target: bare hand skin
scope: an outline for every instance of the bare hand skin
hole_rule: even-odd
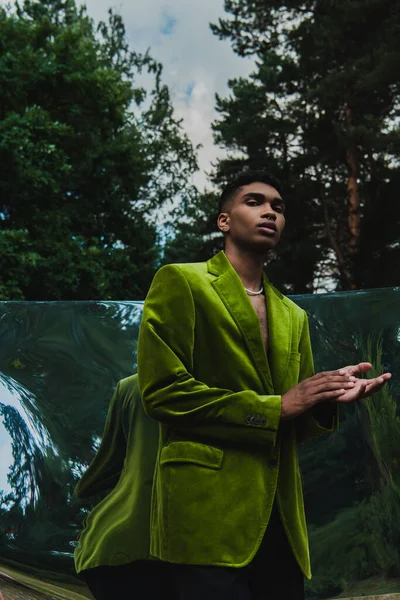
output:
[[[381,389],[386,382],[391,376],[390,372],[373,379],[358,379],[355,375],[368,372],[372,367],[371,363],[360,363],[356,365],[351,365],[335,371],[324,372],[306,379],[295,386],[282,396],[281,419],[288,420],[299,416],[317,404],[324,401],[351,403],[372,395]]]
[[[356,378],[347,372],[341,373],[339,370],[320,373],[304,380],[292,388],[282,396],[281,419],[291,419],[300,415],[320,402],[336,400],[341,396],[345,395],[348,390],[352,390],[356,383]]]
[[[391,373],[385,373],[375,378],[369,379],[356,379],[356,383],[353,389],[350,390],[337,398],[337,402],[350,403],[371,396],[382,389],[385,384],[391,377]],[[351,365],[339,370],[345,374],[354,376],[355,375],[368,372],[372,368],[372,364],[363,362],[356,365]]]

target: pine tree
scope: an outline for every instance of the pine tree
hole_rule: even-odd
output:
[[[226,0],[225,8],[229,16],[211,27],[215,34],[231,41],[234,51],[241,56],[253,56],[256,61],[255,72],[247,79],[234,79],[229,82],[231,93],[227,98],[216,98],[220,116],[214,125],[216,141],[228,150],[228,157],[218,162],[214,178],[217,183],[224,181],[240,168],[266,168],[282,179],[288,210],[288,228],[286,238],[278,255],[272,258],[269,270],[284,290],[298,293],[323,288],[326,282],[338,289],[352,289],[398,285],[400,250],[399,236],[400,208],[396,198],[400,174],[398,155],[399,141],[399,80],[396,67],[399,57],[400,3],[386,0],[308,0],[304,1]]]

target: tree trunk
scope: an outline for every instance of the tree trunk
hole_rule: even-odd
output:
[[[348,270],[339,244],[332,230],[328,207],[327,203],[324,197],[322,191],[322,198],[323,208],[325,227],[325,233],[329,241],[330,245],[334,252],[343,284],[343,286],[346,290],[350,290],[355,288],[351,273]]]
[[[355,144],[351,143],[346,152],[346,160],[349,172],[347,187],[348,191],[348,220],[349,242],[348,250],[350,257],[354,256],[358,251],[359,247],[360,229],[360,203],[359,180],[359,164]],[[350,127],[352,120],[352,111],[348,106],[346,109],[346,121]],[[353,276],[352,281],[351,289],[356,289]]]
[[[340,218],[336,212],[336,218],[333,222],[329,213],[329,209],[327,200],[325,197],[325,189],[321,181],[321,176],[315,168],[315,174],[319,182],[320,188],[320,195],[322,203],[325,229],[325,234],[330,246],[335,254],[336,260],[340,275],[342,286],[344,290],[351,290],[356,288],[353,279],[352,274],[349,270],[345,258],[345,254],[343,251],[343,245],[338,234],[338,222]],[[334,224],[336,219],[336,228]]]

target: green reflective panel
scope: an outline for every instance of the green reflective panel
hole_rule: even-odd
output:
[[[342,407],[339,430],[303,446],[300,455],[304,478],[304,491],[314,578],[308,584],[309,598],[332,598],[346,589],[346,596],[363,596],[400,591],[400,425],[399,408],[400,386],[400,288],[369,291],[300,297],[295,299],[309,313],[316,371],[327,370],[346,364],[368,361],[374,365],[374,372],[370,376],[386,371],[392,372],[392,380],[380,393],[355,405]]]
[[[75,573],[72,558],[84,517],[105,496],[107,485],[93,486],[91,498],[77,500],[73,489],[99,449],[110,401],[118,381],[136,372],[136,346],[142,303],[128,302],[25,303],[5,302],[0,304],[0,571],[45,594],[67,599],[90,597]],[[294,298],[309,314],[317,372],[365,360],[372,362],[378,371],[389,370],[394,374],[389,387],[371,400],[341,409],[341,429],[328,436],[315,440],[301,449],[306,506],[309,525],[314,578],[308,585],[309,598],[329,598],[339,593],[346,581],[363,581],[379,575],[387,577],[377,592],[394,591],[390,587],[400,575],[400,427],[397,404],[400,388],[400,288],[343,294],[304,296]],[[147,470],[155,452],[156,424],[144,419],[141,413],[136,413],[134,425],[147,428]],[[142,539],[135,552],[141,553],[148,542]],[[0,576],[0,586],[14,585]]]
[[[86,596],[85,588],[76,577],[72,557],[77,538],[89,505],[76,499],[72,490],[91,461],[100,442],[109,403],[117,381],[136,371],[136,349],[141,305],[132,302],[110,303],[14,303],[1,303],[0,312],[0,484],[1,495],[0,570],[44,592],[58,592],[58,596],[70,600]],[[41,581],[49,582],[50,586],[42,585]]]

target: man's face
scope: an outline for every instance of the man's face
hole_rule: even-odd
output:
[[[218,216],[218,228],[228,236],[225,241],[243,249],[264,252],[273,249],[277,244],[285,225],[285,205],[278,191],[270,185],[260,182],[254,182],[238,189],[235,196],[228,204],[225,211]]]

